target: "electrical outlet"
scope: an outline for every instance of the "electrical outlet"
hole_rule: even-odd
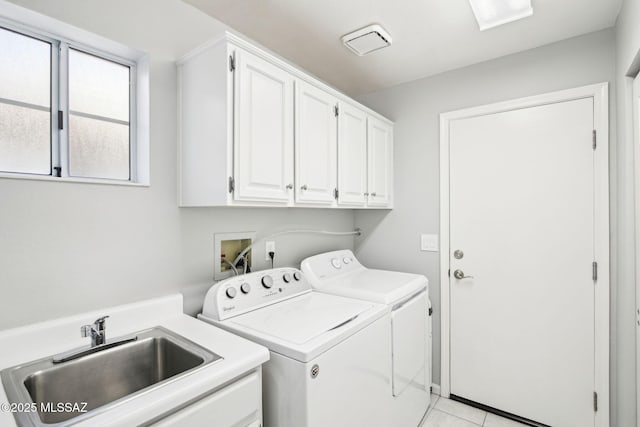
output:
[[[265,244],[265,259],[266,261],[270,261],[271,259],[269,255],[269,252],[274,252],[274,254],[276,250],[275,247],[275,241],[266,241]]]

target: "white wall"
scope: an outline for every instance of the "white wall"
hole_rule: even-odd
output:
[[[0,314],[0,329],[180,291],[190,297],[185,307],[194,313],[213,277],[213,232],[256,231],[259,236],[293,227],[340,230],[351,230],[354,225],[352,212],[303,209],[177,208],[176,149],[176,74],[175,59],[223,30],[222,24],[179,0],[110,0],[17,0],[13,2],[149,53],[151,60],[151,188],[144,188],[0,179]],[[276,265],[296,265],[307,255],[327,250],[353,247],[353,238],[300,235],[277,237]],[[264,260],[263,247],[253,259]],[[263,268],[267,265],[262,260],[257,267]]]
[[[615,77],[614,31],[609,29],[408,83],[360,97],[360,101],[395,121],[395,209],[390,212],[376,212],[364,211],[356,213],[356,225],[364,230],[363,236],[356,239],[356,254],[364,264],[372,267],[396,269],[425,274],[430,280],[431,299],[434,305],[434,383],[440,383],[440,306],[439,253],[420,251],[420,233],[439,233],[439,114],[448,111],[600,82],[612,83],[611,94],[616,94],[613,85]],[[612,103],[610,116],[615,117]]]
[[[640,0],[624,0],[616,25],[616,57],[617,107],[618,111],[617,120],[618,143],[616,156],[617,169],[615,177],[618,188],[616,205],[618,227],[616,234],[619,238],[616,250],[618,254],[617,261],[618,276],[616,294],[612,295],[616,310],[617,332],[612,338],[618,352],[618,356],[613,367],[619,379],[615,392],[615,411],[618,426],[629,426],[636,425],[636,362],[635,305],[636,299],[635,276],[635,263],[634,220],[635,208],[634,204],[633,135],[632,79],[626,76],[636,75],[640,67],[640,24]]]

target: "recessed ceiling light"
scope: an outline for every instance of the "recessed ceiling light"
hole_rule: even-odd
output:
[[[517,20],[533,15],[533,9],[531,5],[531,0],[469,0],[471,6],[479,25],[481,31],[485,30]]]
[[[387,31],[379,25],[375,24],[360,29],[342,37],[343,44],[358,55],[363,56],[371,52],[390,46],[392,42],[391,37]]]

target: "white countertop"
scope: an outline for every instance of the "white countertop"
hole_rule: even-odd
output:
[[[89,338],[80,337],[80,326],[91,324],[99,317],[107,315],[107,340],[157,326],[162,326],[221,356],[222,360],[217,361],[179,379],[170,382],[118,405],[112,409],[81,422],[77,426],[128,426],[140,424],[183,404],[259,366],[270,358],[267,349],[182,313],[182,296],[178,294],[137,303],[103,309],[75,316],[39,323],[18,328],[0,331],[0,370],[70,350],[87,345]],[[16,426],[13,414],[0,411],[0,426]],[[0,387],[0,403],[8,402],[4,387]]]

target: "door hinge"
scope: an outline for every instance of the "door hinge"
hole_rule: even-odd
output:
[[[59,166],[54,166],[53,168],[54,174],[53,176],[57,177],[61,177],[61,167]]]
[[[229,177],[228,182],[228,191],[229,193],[233,193],[235,188],[235,184],[234,179],[233,177]]]
[[[431,316],[432,316],[433,312],[433,308],[431,307],[429,307],[428,311],[428,315]]]
[[[232,72],[236,69],[235,56],[235,52],[229,56],[229,68],[230,72]]]
[[[334,198],[337,200],[339,196],[339,191],[336,187],[334,190]]]
[[[592,144],[593,150],[595,150],[597,145],[597,134],[596,130],[593,130]]]
[[[63,111],[58,111],[58,129],[61,130],[64,128],[64,118]]]
[[[594,391],[593,396],[593,400],[594,412],[597,412],[598,410],[598,396],[597,392]]]
[[[451,275],[450,273],[451,273],[449,268],[448,273],[448,277],[452,276]]]
[[[336,104],[334,107],[334,114],[337,118],[339,115],[339,106]]]
[[[598,275],[598,266],[597,262],[594,261],[592,264],[592,279],[595,283],[597,281]]]

